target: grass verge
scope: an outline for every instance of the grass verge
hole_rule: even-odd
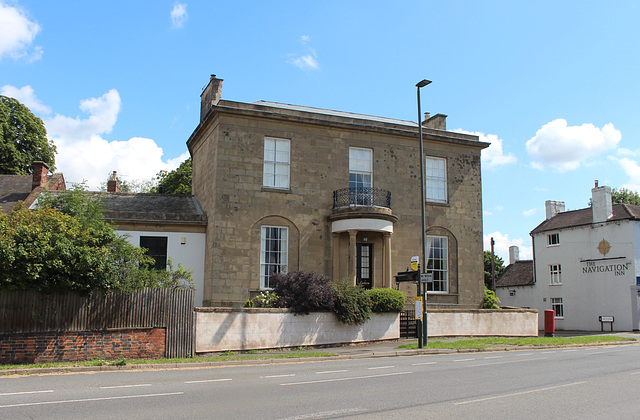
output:
[[[249,354],[243,353],[225,352],[218,355],[210,356],[196,356],[188,358],[156,359],[122,359],[113,360],[97,359],[79,362],[68,362],[46,363],[0,365],[0,374],[4,370],[43,368],[56,368],[94,366],[113,366],[136,365],[165,364],[197,363],[254,360],[281,359],[292,359],[304,357],[330,357],[337,356],[335,353],[323,352],[318,351],[314,352],[289,351],[275,354],[266,352],[260,353],[253,351]]]
[[[428,340],[427,349],[485,349],[511,347],[538,346],[559,346],[589,344],[610,343],[633,341],[638,341],[634,338],[610,336],[576,336],[574,337],[533,337],[511,338],[496,337],[461,339],[448,341],[444,341],[432,339]],[[398,349],[418,349],[418,342],[399,346]]]

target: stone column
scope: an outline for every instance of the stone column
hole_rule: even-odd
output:
[[[391,250],[391,233],[385,231],[383,234],[383,287],[392,288],[393,284],[392,283],[392,271],[391,267],[392,263]]]
[[[357,230],[349,230],[349,267],[348,274],[349,278],[353,283],[354,286],[356,283],[357,251],[356,246],[356,240]]]
[[[340,233],[332,233],[332,273],[333,277],[332,280],[335,281],[340,280]]]

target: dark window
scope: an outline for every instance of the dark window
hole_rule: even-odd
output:
[[[166,270],[167,262],[167,237],[158,237],[140,236],[140,247],[145,248],[146,250],[146,254],[154,259],[155,261],[153,268],[160,270]]]

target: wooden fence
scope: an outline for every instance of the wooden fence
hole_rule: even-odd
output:
[[[41,294],[37,292],[19,291],[0,293],[0,334],[84,331],[99,331],[125,329],[166,328],[165,357],[187,357],[194,354],[194,289],[179,289],[149,288],[133,293],[112,292],[108,294],[97,293],[86,296],[74,294]]]

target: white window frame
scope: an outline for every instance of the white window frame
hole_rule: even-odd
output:
[[[427,156],[425,159],[425,196],[427,202],[442,203],[447,203],[447,163],[446,158],[442,158]]]
[[[563,298],[561,297],[552,297],[551,300],[551,308],[554,312],[554,317],[557,319],[563,319],[564,317],[564,307]]]
[[[288,227],[282,226],[270,226],[266,225],[261,227],[260,275],[260,289],[268,290],[272,289],[269,280],[270,275],[275,272],[285,274],[288,270],[288,248],[289,242]],[[278,232],[274,238],[273,234],[276,232]]]
[[[370,206],[372,203],[372,196],[371,189],[373,186],[373,150],[369,148],[349,147],[349,176],[350,204],[365,206]]]
[[[557,233],[547,234],[548,242],[547,246],[557,246],[560,244],[560,240],[559,233]]]
[[[267,188],[280,189],[286,190],[290,189],[290,155],[291,143],[289,139],[284,139],[269,137],[265,137],[264,142],[263,186]]]
[[[549,267],[550,281],[550,285],[561,285],[562,283],[561,272],[561,264],[550,264]]]
[[[433,236],[427,235],[426,239],[427,251],[427,272],[433,275],[433,283],[427,283],[428,291],[431,293],[448,293],[449,280],[448,247],[448,237],[444,236]]]

